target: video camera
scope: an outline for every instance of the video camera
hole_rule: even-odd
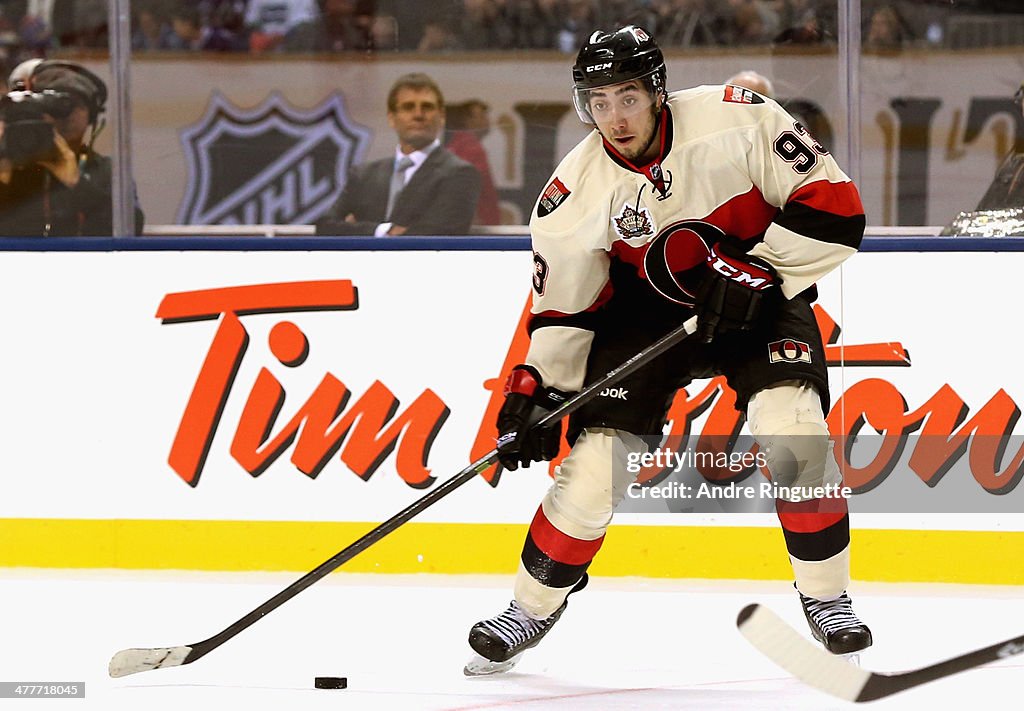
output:
[[[44,114],[56,119],[68,116],[74,108],[75,102],[70,94],[47,89],[39,92],[27,91],[11,91],[0,99],[0,118],[5,124],[3,134],[0,138],[0,158],[8,158],[14,167],[19,168],[55,156],[54,125],[44,119]]]

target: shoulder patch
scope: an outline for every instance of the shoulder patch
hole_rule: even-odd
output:
[[[761,104],[765,102],[764,98],[751,90],[744,87],[730,85],[726,85],[723,100],[724,102],[746,104]]]
[[[544,217],[550,214],[562,204],[571,193],[557,176],[555,177],[543,192],[538,202],[537,211],[538,217]]]

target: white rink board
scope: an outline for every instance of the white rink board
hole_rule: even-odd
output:
[[[397,473],[394,451],[365,482],[334,455],[314,480],[290,463],[291,446],[256,478],[245,471],[228,451],[247,398],[261,368],[266,368],[288,392],[277,425],[287,422],[328,373],[352,390],[352,403],[378,380],[400,400],[399,414],[428,388],[451,410],[430,448],[427,466],[442,481],[466,466],[490,396],[482,383],[498,376],[527,296],[532,265],[529,252],[328,252],[6,253],[0,269],[6,384],[1,424],[5,437],[0,517],[330,521],[382,521],[427,491],[409,486]],[[1018,297],[1013,282],[1000,276],[1014,273],[1024,260],[1021,254],[862,253],[821,285],[821,306],[844,327],[845,346],[898,341],[912,354],[912,366],[831,368],[833,399],[862,380],[875,377],[892,383],[914,410],[948,383],[974,414],[1001,389],[1016,403],[1024,402],[1024,387],[1011,311]],[[358,310],[241,315],[249,340],[197,486],[190,486],[168,465],[168,455],[194,383],[218,325],[213,319],[164,325],[155,315],[164,296],[180,292],[316,280],[351,280],[360,294]],[[529,519],[549,481],[541,467],[503,477],[497,489],[476,481],[418,517],[418,521],[523,523]],[[1018,516],[878,516],[858,518],[858,527],[1024,530]],[[268,350],[268,331],[282,320],[294,323],[309,338],[309,358],[297,368],[284,367]],[[753,525],[756,517],[632,515],[616,521],[643,524]],[[976,482],[945,479],[938,486],[978,487]],[[756,519],[757,524],[777,525],[773,515]]]

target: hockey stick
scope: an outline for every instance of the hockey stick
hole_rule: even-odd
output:
[[[149,670],[192,663],[218,647],[355,556],[393,531],[497,462],[499,451],[495,449],[434,489],[326,561],[220,632],[205,640],[190,645],[167,648],[132,648],[119,651],[112,658],[108,667],[109,676],[118,677]],[[626,361],[536,421],[533,426],[547,426],[565,417],[596,397],[601,391],[647,364],[696,331],[696,316]]]
[[[800,634],[770,610],[758,604],[751,604],[742,609],[737,619],[737,628],[750,643],[784,670],[813,687],[844,700],[855,702],[873,701],[957,673],[1024,652],[1024,635],[963,654],[941,662],[909,671],[892,673],[874,672],[862,669],[829,652]]]

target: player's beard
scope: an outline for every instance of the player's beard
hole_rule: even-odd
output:
[[[636,148],[631,150],[626,150],[620,149],[623,156],[628,160],[634,163],[647,162],[641,160],[648,152],[659,134],[659,110],[651,107],[651,121],[649,125],[648,131],[645,136],[637,136]]]

